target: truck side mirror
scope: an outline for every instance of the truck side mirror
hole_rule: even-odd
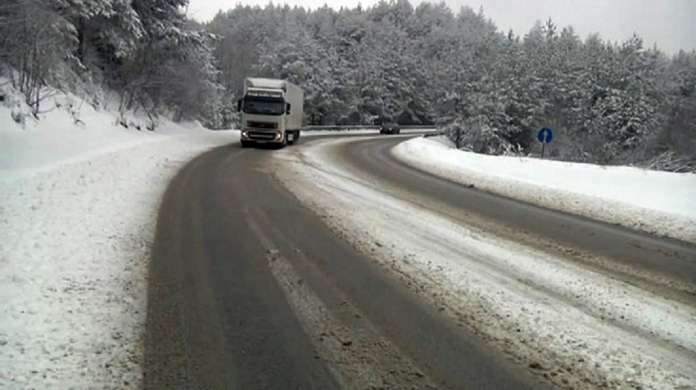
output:
[[[290,114],[291,112],[291,105],[290,103],[286,103],[286,114]]]
[[[240,98],[237,102],[237,111],[241,112],[242,110],[243,100],[241,99]]]

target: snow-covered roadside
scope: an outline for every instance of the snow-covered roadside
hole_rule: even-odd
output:
[[[472,184],[481,189],[542,206],[567,212],[656,234],[696,243],[696,175],[653,171],[629,167],[611,167],[528,158],[490,156],[455,150],[447,141],[440,139],[417,138],[397,145],[392,151],[393,155],[409,165],[448,179],[468,185]]]
[[[588,388],[607,387],[688,388],[696,381],[696,309],[662,297],[563,259],[553,257],[539,250],[497,238],[381,192],[378,185],[345,168],[334,158],[336,145],[350,140],[323,140],[307,148],[283,151],[275,171],[284,184],[302,201],[319,213],[332,228],[404,280],[411,287],[462,325],[470,328],[517,360],[562,387]]]
[[[50,101],[54,107],[40,116],[40,121],[27,116],[24,125],[20,126],[11,119],[12,114],[22,108],[0,106],[0,180],[55,169],[56,165],[84,161],[111,152],[161,140],[165,137],[190,135],[193,130],[203,134],[205,130],[198,122],[179,124],[163,119],[159,120],[159,126],[153,131],[147,130],[148,120],[134,115],[128,118],[128,129],[119,123],[119,114],[105,110],[98,110],[71,95],[58,95]]]
[[[21,129],[11,122],[5,108],[0,108],[0,242],[0,388],[139,388],[141,380],[142,347],[146,308],[146,283],[148,252],[153,239],[159,202],[169,180],[186,161],[209,148],[238,140],[237,131],[215,132],[204,130],[195,125],[185,126],[163,123],[156,133],[113,126],[113,116],[99,113],[83,118],[84,125],[57,115]]]

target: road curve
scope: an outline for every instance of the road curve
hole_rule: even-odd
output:
[[[333,233],[313,211],[304,207],[267,172],[274,151],[241,149],[235,144],[213,150],[191,161],[171,182],[161,205],[149,272],[148,305],[145,344],[144,388],[308,389],[359,388],[515,388],[546,388],[533,374],[486,346],[477,336],[453,323]],[[388,145],[394,141],[376,141],[375,146]]]
[[[560,251],[565,258],[571,258],[597,269],[603,273],[611,273],[622,279],[692,305],[696,294],[696,246],[671,239],[661,238],[615,225],[605,223],[540,207],[476,189],[474,183],[470,186],[461,185],[414,168],[396,159],[390,152],[391,148],[406,139],[393,137],[344,143],[339,151],[343,165],[351,167],[360,175],[372,177],[374,182],[380,183],[381,190],[387,191],[391,188],[392,194],[432,209],[469,225],[478,223],[483,230],[494,230],[496,235],[504,234],[509,238],[535,246],[543,246],[545,251]]]

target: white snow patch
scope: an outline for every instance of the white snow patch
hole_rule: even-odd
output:
[[[640,386],[651,388],[676,388],[696,383],[696,310],[569,261],[455,222],[441,215],[383,192],[381,185],[342,167],[334,147],[349,140],[325,140],[311,144],[308,148],[285,151],[276,171],[283,182],[297,197],[324,217],[327,223],[384,266],[400,276],[434,305],[442,308],[457,321],[464,323],[524,364],[540,363],[539,373],[546,373],[552,381],[564,386],[591,388],[605,384],[609,387]]]
[[[481,189],[545,207],[579,215],[652,233],[696,243],[696,175],[688,173],[674,173],[648,170],[631,167],[608,166],[504,156],[492,156],[456,150],[447,141],[435,138],[416,138],[397,145],[392,151],[397,158],[412,166],[459,183],[472,184]]]
[[[238,140],[238,131],[216,132],[203,130],[197,125],[180,126],[164,122],[156,133],[123,128],[113,124],[113,115],[92,110],[77,124],[64,112],[57,110],[23,128],[11,120],[8,107],[0,107],[0,303],[0,388],[140,388],[146,301],[146,279],[150,245],[153,239],[160,199],[170,179],[185,162],[204,150]]]
[[[25,117],[23,126],[12,120],[12,113],[18,110],[18,107],[0,105],[0,147],[3,151],[0,155],[0,178],[6,179],[52,169],[57,165],[80,161],[85,161],[105,153],[177,136],[190,135],[193,130],[203,133],[205,129],[197,122],[178,124],[161,118],[155,131],[148,130],[149,119],[131,115],[126,120],[128,129],[119,123],[123,119],[117,113],[96,109],[73,95],[58,95],[45,104],[51,107],[37,120],[30,116]],[[11,95],[11,89],[8,99],[17,101],[17,96]]]

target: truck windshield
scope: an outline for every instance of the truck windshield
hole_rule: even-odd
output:
[[[254,114],[277,115],[281,115],[285,113],[285,104],[284,100],[275,98],[247,97],[244,100],[244,107],[243,109],[245,113]]]

